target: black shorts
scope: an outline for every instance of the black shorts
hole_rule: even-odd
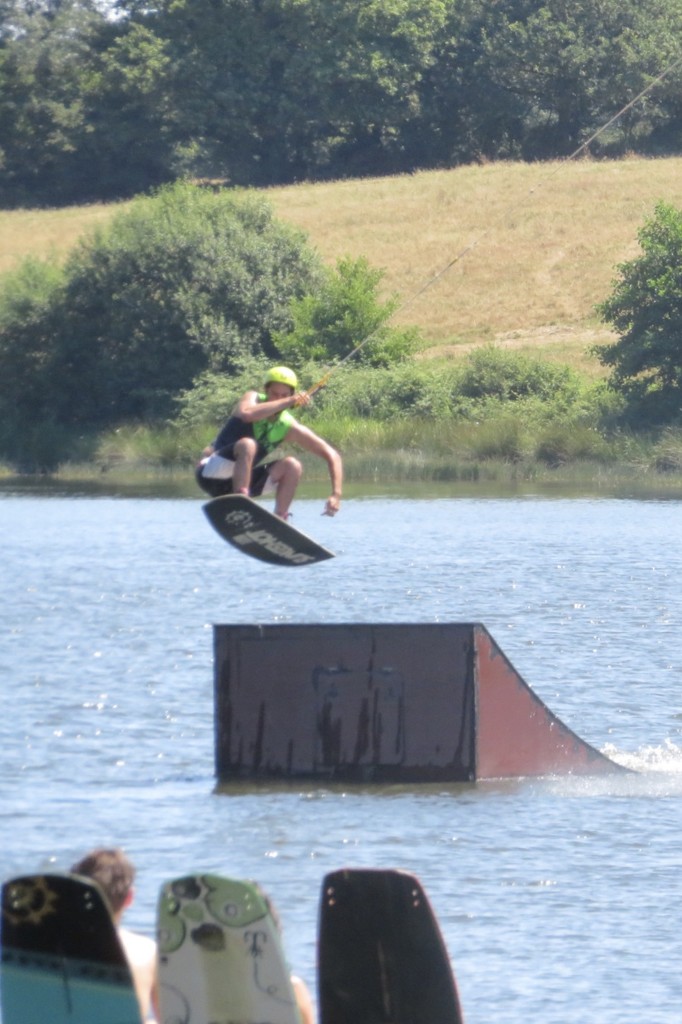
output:
[[[217,497],[232,494],[233,490],[232,479],[226,479],[206,478],[202,476],[202,467],[198,466],[195,472],[195,477],[200,488],[211,497]],[[252,497],[261,495],[271,468],[274,463],[256,466],[252,471],[249,490]]]

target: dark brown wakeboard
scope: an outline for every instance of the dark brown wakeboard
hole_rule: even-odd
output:
[[[448,955],[434,914],[418,879],[403,870],[345,869],[328,874],[323,881],[320,903],[318,956],[319,1024],[463,1024],[459,997]]]
[[[333,553],[246,495],[227,495],[212,499],[202,507],[212,526],[223,539],[244,553],[265,562],[278,565],[309,565],[334,557]]]

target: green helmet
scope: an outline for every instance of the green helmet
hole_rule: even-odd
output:
[[[265,386],[273,382],[282,383],[296,390],[298,386],[298,382],[296,374],[289,368],[282,366],[278,366],[270,369],[266,374],[264,382]]]

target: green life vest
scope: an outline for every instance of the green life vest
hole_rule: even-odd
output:
[[[268,419],[256,421],[252,424],[254,437],[268,453],[281,444],[292,425],[297,422],[289,410],[283,410],[272,420]],[[267,394],[258,394],[259,402],[268,401]]]

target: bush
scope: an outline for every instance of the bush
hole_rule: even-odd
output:
[[[662,435],[655,446],[653,456],[653,467],[657,472],[677,474],[682,473],[682,434],[679,430],[667,429]]]
[[[454,367],[445,372],[442,367],[411,361],[391,368],[347,367],[340,368],[333,373],[327,386],[316,396],[310,415],[314,417],[319,414],[377,419],[403,418],[417,416],[436,419],[446,418],[452,414],[450,395],[453,380],[460,372]],[[320,368],[306,367],[306,377],[315,380],[321,377]]]
[[[553,468],[557,468],[567,463],[583,459],[600,461],[608,459],[610,453],[608,444],[597,430],[589,426],[568,422],[550,426],[541,433],[535,445],[535,458]]]
[[[507,415],[480,423],[469,425],[467,433],[460,436],[459,448],[470,460],[499,460],[510,463],[517,463],[523,459],[525,451],[525,425],[519,417]]]
[[[459,387],[462,395],[472,399],[495,398],[507,401],[518,401],[532,396],[545,400],[555,400],[558,394],[569,394],[574,397],[579,387],[579,378],[570,368],[549,362],[531,359],[493,346],[488,346],[473,352],[470,356]]]

